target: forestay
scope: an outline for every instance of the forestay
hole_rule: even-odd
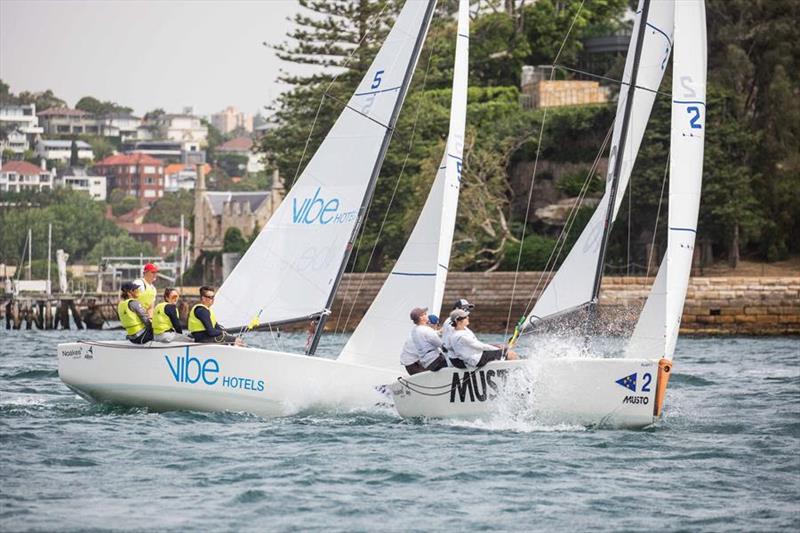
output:
[[[426,31],[430,20],[430,2],[407,1],[396,22],[372,64],[323,142],[265,227],[218,292],[216,310],[221,322],[229,327],[248,324],[257,317],[259,323],[298,319],[323,311],[357,222],[382,145],[408,87],[403,85],[408,70],[414,68],[419,54],[415,46],[421,31]]]
[[[612,175],[616,154],[620,152],[620,140],[628,95],[627,87],[633,82],[636,87],[631,109],[618,183],[618,191],[625,191],[650,115],[657,90],[660,85],[672,48],[673,8],[672,2],[657,1],[650,3],[636,81],[631,79],[644,0],[640,0],[631,41],[629,46],[619,99],[609,159],[605,193],[589,222],[584,229],[561,266],[540,297],[527,318],[529,325],[535,320],[571,310],[591,301],[607,211],[611,195]],[[612,222],[618,213],[623,197],[621,193],[616,195]]]
[[[673,61],[673,78],[672,97],[668,240],[667,252],[626,354],[630,357],[648,357],[661,356],[671,359],[675,349],[693,258],[701,190],[706,119],[706,62],[707,54],[705,8],[703,1],[691,2],[677,1],[675,5],[675,49]]]
[[[469,25],[468,0],[461,0],[459,4],[458,27],[448,141],[445,151],[431,190],[409,239],[380,291],[341,353],[339,360],[395,369],[399,364],[399,354],[411,328],[409,313],[414,307],[427,307],[430,313],[437,313],[441,307],[452,244],[460,185],[467,100]]]

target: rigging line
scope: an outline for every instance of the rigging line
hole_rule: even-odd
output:
[[[571,232],[582,204],[588,191],[589,185],[594,178],[601,158],[607,147],[612,135],[615,121],[612,121],[601,146],[597,153],[584,183],[568,216],[564,226],[549,256],[544,269],[540,275],[536,285],[526,306],[524,315],[527,315],[533,306],[533,301],[539,291],[542,287],[546,276],[550,275],[554,272],[559,259],[567,242],[567,237]]]
[[[629,177],[629,181],[627,194],[628,198],[628,209],[627,232],[627,253],[626,260],[628,267],[626,270],[626,277],[630,277],[630,269],[629,267],[631,259],[630,249],[631,245],[631,218],[633,187],[633,171]]]
[[[653,236],[648,257],[646,273],[646,277],[650,277],[650,269],[652,264],[652,260],[654,252],[657,229],[663,202],[665,187],[667,182],[671,153],[671,149],[667,155],[661,190],[655,223],[653,231]]]
[[[368,259],[366,263],[354,297],[353,297],[347,319],[345,325],[349,321],[353,312],[357,298],[363,286],[367,271],[373,258],[389,215],[394,200],[401,181],[414,144],[417,126],[423,100],[421,97],[416,109],[409,140],[408,148],[403,161],[400,172],[396,181],[388,204]],[[435,42],[430,51],[420,91],[424,92],[426,85],[433,54],[435,51]],[[363,226],[367,228],[366,217]],[[356,261],[353,264],[354,271]],[[369,202],[371,207],[373,202]]]
[[[622,86],[631,86],[630,82],[626,82],[624,81],[583,70],[565,66],[563,65],[554,65],[553,68],[561,69],[595,78],[615,83]],[[654,89],[639,85],[634,85],[634,88],[640,90],[663,96],[670,98],[672,97],[671,93],[667,93]]]
[[[334,84],[343,73],[347,72],[347,68],[355,54],[355,52],[361,48],[366,39],[370,34],[369,28],[361,38],[356,45],[350,52],[341,67],[343,70],[335,75],[333,77],[321,95],[317,109],[308,135],[292,181],[292,185],[296,181],[300,173],[306,153],[322,108],[323,103],[330,90]],[[390,3],[386,3],[377,16],[378,20],[382,20],[383,15]]]
[[[518,255],[507,316],[505,324],[504,337],[508,337],[509,328],[518,278],[526,230],[530,212],[531,203],[537,168],[541,150],[541,143],[547,115],[547,107],[544,108],[537,146],[536,155],[532,172],[526,209],[525,218],[523,225]],[[582,11],[585,1],[586,0],[582,0],[557,53],[552,63],[553,67],[556,64],[563,50],[578,17]],[[553,81],[555,70],[551,68],[550,77],[550,81]]]

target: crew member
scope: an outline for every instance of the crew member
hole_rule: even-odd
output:
[[[215,291],[213,287],[202,286],[200,290],[201,301],[192,308],[189,314],[187,326],[191,335],[197,343],[209,343],[234,344],[238,346],[242,346],[245,344],[238,338],[228,333],[222,325],[217,322],[214,312],[212,308],[215,297]]]
[[[152,322],[153,332],[155,341],[164,342],[193,342],[192,338],[183,334],[178,310],[176,305],[180,295],[177,289],[170,287],[164,290],[163,296],[164,301],[155,306]]]
[[[147,263],[143,268],[142,277],[133,281],[139,288],[139,295],[138,299],[152,319],[153,315],[157,291],[154,283],[157,276],[158,269],[153,263]]]
[[[407,371],[411,375],[428,370],[437,371],[447,366],[447,360],[439,351],[442,345],[441,339],[430,326],[426,308],[415,308],[410,313],[410,317],[414,325],[405,344],[400,358]]]
[[[444,351],[449,354],[452,350],[450,342],[450,337],[452,334],[454,329],[451,320],[447,319],[442,326],[441,333]],[[466,299],[460,298],[455,303],[452,310],[460,309],[469,312],[474,308],[474,305],[467,301]]]
[[[144,344],[153,340],[153,333],[150,318],[138,298],[139,294],[139,290],[138,286],[131,282],[125,282],[121,288],[121,300],[118,305],[117,311],[122,326],[126,331],[128,340],[135,344]]]
[[[458,366],[455,361],[461,361],[466,367],[481,367],[492,361],[505,359],[512,360],[518,359],[517,354],[506,346],[497,346],[481,342],[469,328],[469,312],[461,309],[455,309],[450,316],[450,320],[454,329],[450,339],[452,350],[449,355],[454,366]]]

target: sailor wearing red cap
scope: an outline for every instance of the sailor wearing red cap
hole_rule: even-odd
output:
[[[152,319],[157,292],[156,288],[154,284],[157,275],[158,269],[153,263],[147,263],[143,268],[143,273],[141,278],[134,280],[134,284],[138,286],[140,292],[137,298]]]

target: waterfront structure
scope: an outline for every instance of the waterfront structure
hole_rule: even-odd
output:
[[[0,167],[0,192],[12,192],[35,191],[40,192],[46,190],[52,190],[54,182],[54,172],[51,170],[47,170],[45,161],[43,159],[40,167],[25,161],[8,161]]]
[[[522,70],[521,83],[521,96],[523,107],[532,109],[576,105],[601,104],[609,101],[609,89],[600,85],[597,81],[571,80],[550,80],[551,66],[524,66]]]
[[[135,197],[142,203],[151,203],[163,196],[164,186],[164,165],[160,160],[146,154],[138,153],[120,154],[110,156],[97,163],[94,167],[95,172],[108,178],[108,190],[121,189],[127,194]]]
[[[34,139],[43,133],[43,129],[39,125],[35,104],[2,104],[0,108],[0,128],[6,132],[6,140],[0,140],[0,154],[7,149],[17,154],[21,154],[29,150]]]
[[[194,248],[195,259],[204,251],[218,252],[222,251],[226,230],[237,227],[246,238],[265,226],[267,221],[281,203],[284,193],[284,188],[279,176],[275,175],[272,188],[268,191],[248,192],[222,191],[206,191],[205,186],[205,171],[200,166],[195,189],[194,226],[195,243]]]
[[[74,141],[70,140],[50,140],[40,139],[36,146],[36,152],[38,156],[49,161],[69,161],[72,153],[72,144],[75,143],[77,150],[77,156],[79,160],[94,160],[94,154],[91,147],[87,142],[79,140]]]
[[[252,115],[247,114],[240,112],[233,106],[229,106],[223,111],[211,115],[211,122],[213,126],[219,130],[223,135],[239,129],[249,133],[253,133],[253,119]]]
[[[133,238],[141,242],[149,242],[157,254],[163,256],[174,254],[179,251],[180,239],[181,232],[183,230],[184,242],[190,242],[191,233],[188,229],[166,226],[159,223],[128,223],[120,222],[116,225],[125,230]]]
[[[90,174],[86,168],[82,167],[69,167],[65,169],[57,172],[54,183],[55,187],[64,187],[85,192],[92,198],[97,201],[105,201],[107,197],[107,180],[105,176],[95,175]]]
[[[214,151],[215,154],[231,154],[244,156],[248,158],[245,170],[248,173],[256,173],[264,170],[265,166],[261,159],[261,155],[253,151],[254,141],[249,137],[236,137],[216,147]]]

